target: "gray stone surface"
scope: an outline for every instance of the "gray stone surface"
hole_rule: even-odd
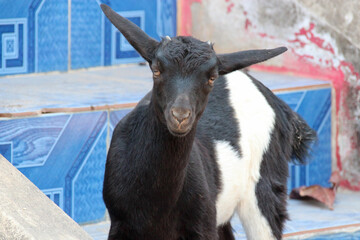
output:
[[[82,228],[67,215],[45,195],[23,175],[7,160],[0,154],[0,240],[49,240],[53,239],[60,240],[75,240],[79,239],[81,240],[92,239]]]

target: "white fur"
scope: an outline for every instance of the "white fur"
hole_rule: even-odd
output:
[[[262,94],[247,75],[240,71],[236,71],[226,76],[227,87],[230,93],[230,103],[232,106],[239,124],[240,134],[240,139],[239,143],[242,157],[225,141],[219,141],[215,142],[217,159],[220,168],[222,185],[222,190],[218,196],[216,204],[217,208],[217,224],[220,225],[225,223],[230,220],[235,210],[237,210],[244,228],[249,239],[267,240],[275,238],[266,219],[262,214],[258,206],[255,191],[256,185],[260,178],[260,168],[263,155],[268,148],[275,121],[275,113]]]

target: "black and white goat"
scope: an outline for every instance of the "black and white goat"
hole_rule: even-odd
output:
[[[166,37],[159,42],[151,38],[134,24],[117,14],[109,7],[102,3],[101,8],[110,20],[149,64],[153,74],[153,88],[128,115],[119,122],[114,131],[107,159],[104,183],[103,197],[111,219],[109,239],[169,240],[188,239],[234,239],[229,221],[236,210],[239,215],[248,239],[281,239],[284,222],[287,218],[286,205],[286,185],[288,174],[288,163],[293,157],[302,162],[316,134],[303,120],[261,83],[244,73],[237,70],[273,57],[286,51],[285,47],[269,50],[256,50],[237,52],[229,54],[216,54],[211,45],[191,37]]]

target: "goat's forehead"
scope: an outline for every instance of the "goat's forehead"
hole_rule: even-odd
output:
[[[168,38],[164,38],[160,45],[156,54],[157,58],[184,65],[191,64],[195,66],[199,66],[207,62],[212,59],[217,58],[211,44],[210,46],[207,42],[203,42],[197,39],[190,37],[175,37],[170,40]]]

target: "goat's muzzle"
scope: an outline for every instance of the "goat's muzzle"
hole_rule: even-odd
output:
[[[175,136],[184,136],[191,130],[192,124],[192,115],[191,110],[183,107],[172,107],[169,112],[167,121],[167,125],[170,132]]]
[[[187,121],[189,118],[191,114],[191,111],[189,109],[183,108],[179,108],[175,107],[171,109],[171,113],[173,118],[179,123],[179,127],[180,127],[182,123]]]

